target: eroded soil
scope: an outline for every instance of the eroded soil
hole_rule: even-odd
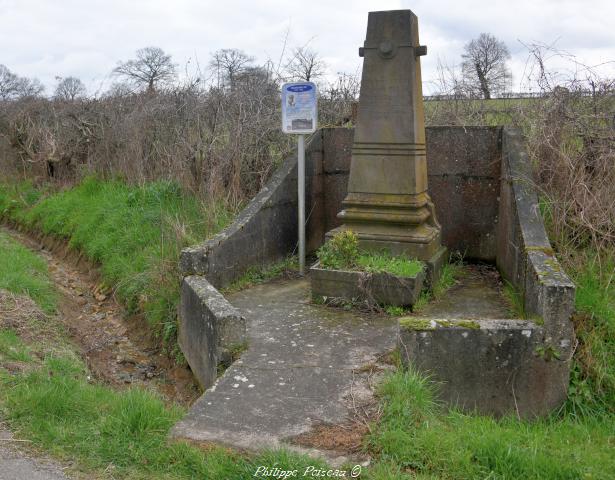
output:
[[[175,365],[158,347],[158,343],[151,333],[151,329],[140,316],[128,316],[122,306],[114,299],[113,292],[103,291],[96,268],[78,254],[68,248],[65,242],[42,236],[37,238],[5,227],[4,231],[22,244],[35,251],[47,261],[50,276],[59,293],[57,320],[65,327],[72,341],[76,344],[94,377],[99,380],[116,388],[124,388],[128,386],[142,386],[156,390],[168,403],[191,404],[201,393],[188,367]],[[17,310],[12,321],[20,324]],[[22,330],[19,334],[32,335],[37,333]],[[19,330],[19,325],[13,325]]]

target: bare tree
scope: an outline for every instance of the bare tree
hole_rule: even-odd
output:
[[[0,64],[0,99],[5,100],[9,99],[15,96],[18,90],[18,79],[17,75],[12,72],[5,66]]]
[[[218,86],[228,84],[232,90],[235,86],[236,80],[239,75],[247,70],[255,59],[242,51],[237,49],[220,49],[212,54],[212,58],[210,62],[210,66],[217,71]]]
[[[25,77],[21,77],[12,72],[5,66],[0,64],[0,100],[6,100],[39,95],[44,89],[43,85],[36,79],[30,79]]]
[[[507,88],[511,75],[510,71],[506,63],[510,58],[510,53],[505,43],[497,39],[493,35],[486,33],[481,33],[479,37],[466,44],[464,48],[462,69],[466,90],[472,95],[479,95],[486,99],[490,99],[492,95],[503,91]]]
[[[54,94],[54,98],[59,100],[70,101],[85,97],[87,92],[84,84],[80,79],[72,76],[63,78],[61,77],[55,77],[58,82]]]
[[[154,92],[160,83],[164,83],[172,81],[176,75],[176,64],[173,63],[170,55],[166,54],[161,48],[155,47],[147,47],[137,50],[135,59],[124,62],[120,62],[113,72],[117,75],[124,77],[125,79],[134,83],[139,87],[145,87],[148,92]]]
[[[324,75],[326,68],[326,64],[316,52],[306,47],[294,48],[292,57],[288,62],[286,69],[290,76],[293,80],[310,81]]]

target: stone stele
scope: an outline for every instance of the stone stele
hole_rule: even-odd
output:
[[[420,57],[426,54],[426,47],[419,44],[417,17],[409,10],[369,12],[366,40],[358,54],[364,57],[357,122],[354,139],[348,192],[338,216],[343,222],[342,226],[328,233],[328,237],[341,229],[349,229],[357,233],[361,247],[373,250],[387,250],[395,254],[403,253],[422,260],[429,260],[440,249],[441,229],[436,219],[434,206],[427,192],[427,175],[424,116],[421,80]]]

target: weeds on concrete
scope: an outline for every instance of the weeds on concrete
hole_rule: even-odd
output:
[[[451,256],[449,263],[444,264],[440,273],[440,276],[430,290],[423,290],[419,296],[418,300],[413,306],[412,311],[415,313],[419,313],[432,301],[442,297],[448,289],[455,285],[457,278],[463,274],[463,259],[460,257],[455,257]]]
[[[425,267],[424,262],[411,258],[406,255],[394,255],[387,251],[373,252],[360,249],[357,234],[349,230],[344,230],[337,233],[322,246],[317,252],[321,267],[326,269],[362,271],[368,273],[388,273],[400,277],[416,277]]]
[[[222,293],[230,293],[242,290],[280,277],[287,276],[291,277],[297,275],[299,270],[298,257],[294,256],[289,256],[281,261],[264,267],[251,267],[239,278],[233,282],[227,287],[221,289]]]

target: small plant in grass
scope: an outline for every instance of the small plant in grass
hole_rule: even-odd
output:
[[[356,267],[359,254],[358,236],[350,230],[344,230],[337,233],[320,248],[317,253],[318,258],[322,267],[329,269],[351,269]]]
[[[406,310],[404,307],[400,306],[395,306],[389,305],[384,307],[384,309],[387,314],[391,316],[401,316],[405,314]]]
[[[456,280],[463,272],[463,260],[459,258],[443,265],[439,278],[432,287],[431,290],[425,290],[421,292],[417,301],[413,306],[413,312],[417,313],[424,309],[433,299],[441,298],[445,292],[455,284]]]

